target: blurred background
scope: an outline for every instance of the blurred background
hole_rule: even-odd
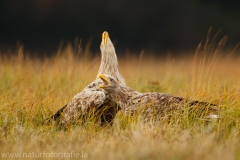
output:
[[[81,40],[81,45],[84,49],[87,43],[90,44],[90,51],[93,53],[99,52],[99,47],[101,40],[101,35],[104,30],[108,31],[118,53],[129,51],[139,53],[144,50],[159,54],[168,52],[177,53],[195,50],[198,44],[206,39],[210,27],[212,27],[211,35],[214,36],[220,29],[219,38],[228,35],[228,40],[226,44],[226,48],[234,48],[240,41],[240,0],[180,0],[159,1],[139,0],[91,0],[40,0],[36,1],[28,0],[0,0],[0,50],[3,52],[11,48],[15,48],[19,45],[24,45],[24,49],[32,53],[45,54],[52,54],[58,49],[60,45],[65,45],[68,43],[79,44]]]

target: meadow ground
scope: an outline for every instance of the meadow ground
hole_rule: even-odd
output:
[[[30,159],[63,159],[108,159],[180,159],[184,160],[201,159],[240,159],[240,123],[240,55],[233,55],[231,50],[222,52],[219,48],[220,42],[216,47],[210,46],[199,47],[196,52],[190,53],[186,56],[177,58],[172,56],[155,57],[145,53],[135,56],[127,54],[119,59],[120,71],[126,80],[128,86],[140,92],[157,91],[218,104],[223,119],[217,121],[213,121],[207,124],[200,118],[191,118],[186,115],[172,120],[168,123],[144,123],[140,121],[132,121],[124,117],[120,111],[113,126],[100,126],[89,121],[82,125],[73,125],[67,130],[60,130],[54,123],[42,125],[43,120],[48,117],[69,101],[77,93],[95,78],[100,62],[100,53],[95,56],[90,56],[87,51],[75,55],[73,49],[70,45],[64,49],[57,52],[54,56],[43,58],[30,57],[20,48],[11,54],[3,54],[0,58],[0,145],[1,151],[0,159],[10,158],[15,159],[22,157]]]

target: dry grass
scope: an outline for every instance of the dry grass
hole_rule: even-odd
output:
[[[200,120],[194,120],[187,117],[173,120],[169,123],[150,123],[145,124],[139,121],[129,122],[119,113],[113,126],[107,126],[101,127],[89,122],[83,125],[70,127],[67,131],[59,130],[54,124],[40,125],[43,120],[71,100],[71,98],[95,78],[100,62],[100,53],[95,57],[88,56],[87,52],[75,55],[71,46],[57,52],[54,56],[42,59],[27,57],[21,48],[11,55],[1,55],[0,60],[0,137],[1,156],[5,153],[22,153],[30,157],[33,152],[43,160],[50,155],[52,159],[71,156],[73,159],[76,153],[86,156],[84,159],[188,159],[240,159],[239,125],[240,111],[240,57],[232,54],[229,50],[221,54],[221,43],[208,45],[208,41],[203,47],[199,46],[196,53],[190,53],[186,56],[181,58],[162,57],[148,58],[148,52],[138,56],[128,55],[119,59],[120,70],[130,87],[140,92],[153,91],[163,92],[199,100],[207,101],[218,104],[222,111],[221,113],[224,118],[219,121],[214,121],[207,125]]]

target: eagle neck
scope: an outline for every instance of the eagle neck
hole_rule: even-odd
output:
[[[105,53],[102,53],[101,58],[100,68],[99,69],[98,74],[106,74],[112,76],[114,77],[112,78],[116,78],[117,75],[120,74],[118,70],[118,62],[115,52],[109,52]]]
[[[121,108],[125,111],[129,104],[128,105],[129,99],[130,97],[131,99],[131,89],[127,87],[119,86],[118,87],[117,86],[113,92],[112,92],[110,96],[111,96],[111,98],[116,100],[119,104]]]
[[[124,79],[121,75],[118,69],[118,60],[116,55],[115,50],[113,46],[110,46],[103,49],[102,50],[100,67],[98,71],[98,75],[101,74],[106,74],[111,76],[119,83],[124,86],[126,86],[125,80]]]

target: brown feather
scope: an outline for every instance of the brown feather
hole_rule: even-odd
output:
[[[117,111],[116,109],[117,107],[115,102],[108,96],[104,90],[97,88],[102,82],[98,77],[96,79],[75,96],[73,98],[70,102],[55,113],[51,118],[54,120],[58,119],[62,116],[61,123],[64,125],[72,119],[77,118],[81,115],[88,113],[90,110],[94,110],[101,114],[100,117],[102,122],[112,122],[113,119]],[[115,78],[117,82],[124,86],[126,86],[125,80],[121,75],[118,69],[118,62],[114,47],[111,41],[107,32],[105,31],[102,35],[102,42],[100,46],[101,52],[101,62],[100,67],[98,73],[102,73],[110,75]]]
[[[193,112],[199,115],[199,116],[203,114],[207,116],[214,114],[217,114],[218,110],[216,108],[212,108],[217,105],[206,102],[193,101],[180,97],[168,94],[162,93],[152,92],[146,93],[142,93],[135,91],[129,87],[123,86],[117,82],[114,78],[108,75],[102,75],[98,76],[105,82],[103,86],[99,86],[102,88],[108,93],[111,99],[115,100],[126,115],[131,116],[136,115],[139,111],[144,111],[145,120],[149,119],[154,116],[160,119],[167,115],[171,115],[175,113],[173,112],[180,111],[184,111],[184,107],[188,107],[189,112]]]

